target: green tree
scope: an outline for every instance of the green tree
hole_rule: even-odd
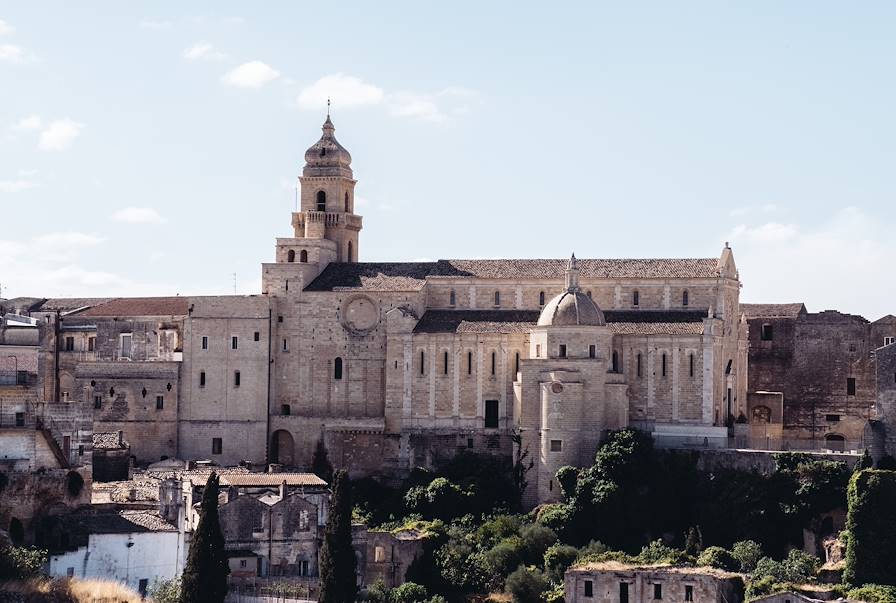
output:
[[[406,582],[391,590],[389,594],[389,599],[390,603],[425,603],[429,597],[427,591],[424,586],[411,582]]]
[[[864,469],[869,469],[874,468],[874,463],[872,458],[868,449],[865,449],[862,455],[856,463],[854,467],[854,472],[860,471]]]
[[[512,595],[514,603],[542,603],[544,595],[551,585],[544,573],[537,569],[532,569],[521,566],[507,577],[506,584],[506,591]]]
[[[7,546],[0,549],[0,579],[21,579],[34,577],[40,574],[47,559],[47,551],[33,548]]]
[[[549,578],[556,583],[562,583],[565,571],[574,563],[578,556],[579,552],[575,547],[558,543],[555,543],[546,550],[544,556],[544,563],[545,571]]]
[[[178,603],[181,596],[181,582],[179,578],[167,580],[155,580],[148,590],[148,595],[154,603]]]
[[[213,471],[207,481],[203,494],[200,510],[200,518],[191,542],[186,565],[183,573],[180,599],[180,603],[222,603],[228,591],[227,578],[229,571],[228,561],[225,555],[224,538],[221,530],[218,512],[219,478]]]
[[[739,563],[739,571],[750,573],[755,569],[758,562],[763,556],[762,548],[756,541],[749,540],[735,542],[731,551],[732,555]]]
[[[543,561],[545,553],[549,547],[557,541],[557,535],[553,530],[537,523],[525,526],[521,529],[520,534],[523,550],[523,561],[528,565],[540,565]]]
[[[328,458],[328,452],[322,435],[316,444],[312,459],[311,469],[313,473],[328,483],[332,483],[334,475],[333,476],[334,469]]]
[[[852,475],[848,489],[848,510],[846,528],[848,534],[846,564],[843,577],[845,583],[855,586],[866,584],[896,585],[896,555],[892,555],[896,547],[896,522],[892,511],[896,506],[896,472],[866,469]]]
[[[319,599],[320,603],[353,603],[357,593],[356,559],[352,544],[351,519],[352,510],[351,485],[347,473],[341,469],[333,476],[332,491],[328,520],[320,553],[319,571],[320,575],[320,588]]]
[[[710,546],[701,552],[696,562],[698,566],[707,566],[729,571],[736,571],[740,570],[740,562],[728,551],[722,547],[714,546]]]

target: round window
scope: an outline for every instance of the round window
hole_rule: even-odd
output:
[[[551,389],[553,393],[558,393],[558,394],[563,392],[563,387],[562,383],[558,382],[555,382],[551,384]]]

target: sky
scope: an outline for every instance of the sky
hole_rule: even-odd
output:
[[[290,222],[304,151],[319,138],[329,95],[337,138],[353,155],[357,212],[365,216],[358,249],[362,262],[452,258],[581,257],[717,257],[728,240],[740,270],[743,302],[805,302],[810,311],[837,309],[875,319],[896,311],[896,169],[896,69],[896,3],[774,2],[264,2],[0,2],[0,285],[3,297],[89,296],[259,293],[262,262],[273,261],[275,237],[291,236]]]

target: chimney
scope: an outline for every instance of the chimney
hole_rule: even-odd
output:
[[[285,499],[287,490],[287,484],[285,478],[281,483],[279,488],[279,492],[281,500]]]
[[[120,430],[118,432],[118,444],[120,448],[122,446],[124,442],[123,437],[123,432],[124,431]]]

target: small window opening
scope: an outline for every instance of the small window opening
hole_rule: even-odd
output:
[[[236,336],[232,336],[231,341],[231,349],[234,350],[238,349],[238,337]]]
[[[682,294],[682,305],[684,306],[688,306],[689,304],[689,293],[686,289]]]
[[[567,348],[566,344],[559,344],[559,357],[563,358],[567,357]]]
[[[241,381],[241,374],[238,370],[234,372],[234,387],[240,387]]]
[[[496,352],[493,351],[491,354],[491,374],[493,377],[496,373]]]
[[[290,404],[282,404],[281,407],[281,415],[286,416],[290,416],[291,414],[291,408]]]
[[[593,598],[593,580],[584,580],[584,596],[589,598]]]
[[[849,377],[847,380],[847,395],[852,396],[856,396],[856,379],[853,377]]]
[[[420,352],[420,375],[424,375],[425,373],[425,353],[422,349]]]
[[[520,368],[520,354],[519,352],[515,352],[515,362],[514,367],[515,365],[514,372],[515,374],[519,372]]]
[[[590,345],[589,346],[589,358],[593,359],[596,358],[596,345],[592,344]]]
[[[260,332],[256,331],[255,331],[253,335],[253,338],[255,342],[261,341],[260,340]]]
[[[343,377],[343,361],[341,357],[336,357],[334,361],[334,380],[341,380]]]
[[[693,602],[693,585],[685,585],[685,601],[688,602]]]
[[[323,191],[318,191],[316,197],[316,205],[317,211],[323,212],[326,211],[326,193]],[[325,152],[325,148],[323,151]]]
[[[663,377],[667,376],[667,356],[664,352],[662,355],[662,360],[661,373]]]
[[[199,386],[201,387],[205,387],[206,383],[206,372],[204,371],[200,371],[199,378]]]
[[[562,452],[562,440],[556,439],[552,439],[550,442],[550,452]]]
[[[97,409],[101,409],[102,407],[102,396],[100,395],[95,395],[94,398],[94,408]]]
[[[301,250],[300,253],[300,262],[303,263],[307,263],[308,261],[308,254],[307,250]]]
[[[773,340],[773,325],[767,323],[762,325],[760,335],[761,341],[769,341]]]
[[[212,454],[216,454],[218,455],[222,454],[222,438],[212,438]]]
[[[539,305],[543,306],[545,303],[545,292],[543,291],[542,290],[539,294]]]
[[[164,408],[164,396],[160,395],[156,395],[156,409],[159,410],[163,410]]]
[[[639,292],[637,290],[633,292],[633,306],[637,307],[640,303],[640,299]]]
[[[484,426],[488,429],[497,429],[499,424],[499,400],[485,400],[485,417]]]
[[[449,295],[449,305],[452,306],[456,305],[456,293],[454,289],[451,289]]]
[[[689,376],[692,377],[694,376],[694,370],[695,364],[694,355],[692,352],[689,356]]]
[[[654,583],[653,588],[653,600],[662,600],[662,584],[658,583]]]
[[[472,375],[472,352],[468,350],[467,359],[467,371],[468,375]]]
[[[344,197],[344,211],[349,214],[350,210],[349,196],[348,192],[345,192]]]
[[[612,358],[611,362],[612,366],[612,372],[616,373],[620,372],[619,355],[615,349],[612,353]]]
[[[287,256],[287,262],[292,263],[295,261],[295,251],[293,250],[289,250]]]
[[[447,351],[443,351],[443,374],[446,375],[448,374],[448,369],[449,355]]]
[[[638,353],[636,359],[636,374],[639,379],[642,375],[642,357],[641,353]]]
[[[494,305],[496,306],[500,306],[500,292],[495,290],[494,295]]]

